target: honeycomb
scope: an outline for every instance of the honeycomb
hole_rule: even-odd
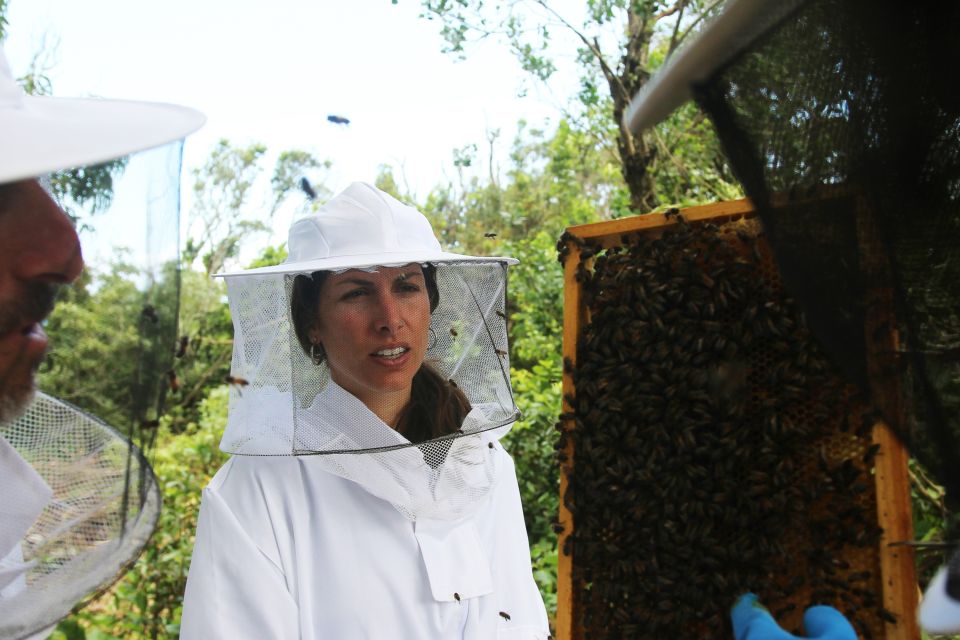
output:
[[[871,437],[875,419],[852,386],[846,384],[808,331],[802,314],[782,287],[777,267],[756,219],[688,222],[677,213],[668,225],[591,242],[566,233],[559,245],[561,261],[577,256],[576,277],[584,317],[576,341],[576,360],[563,363],[574,384],[559,424],[559,457],[566,487],[561,502],[574,521],[561,550],[572,564],[573,638],[731,638],[728,611],[737,596],[748,591],[756,593],[785,629],[800,634],[803,609],[813,604],[831,604],[846,614],[862,638],[881,638],[896,615],[884,608],[874,463],[880,448]]]

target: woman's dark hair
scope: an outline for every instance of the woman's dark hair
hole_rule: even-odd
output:
[[[413,378],[410,402],[400,415],[396,429],[412,442],[417,443],[457,432],[471,407],[464,393],[451,382],[446,380],[428,363],[424,362]],[[309,275],[297,275],[294,280],[291,295],[291,319],[296,336],[305,353],[310,354],[312,344],[309,333],[311,328],[315,326],[318,318],[320,292],[331,271],[318,271]],[[423,264],[422,268],[429,300],[431,314],[439,304],[439,292],[436,280],[436,266]]]

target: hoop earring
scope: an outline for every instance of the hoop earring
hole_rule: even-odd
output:
[[[310,349],[309,356],[314,365],[318,366],[323,363],[326,354],[324,349],[322,345],[318,343],[311,343]]]
[[[430,336],[430,341],[428,345],[427,350],[428,351],[435,347],[437,342],[437,338],[436,334],[432,328],[433,327],[428,327],[428,332]]]

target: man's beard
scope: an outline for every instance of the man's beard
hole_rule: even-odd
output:
[[[35,385],[31,385],[14,389],[7,389],[3,382],[0,380],[0,428],[19,417],[26,409],[35,397],[36,391]]]
[[[0,304],[0,336],[23,329],[45,318],[52,310],[59,285],[50,283],[31,283],[25,292],[17,300]],[[34,375],[40,362],[26,362],[21,354],[12,356],[13,360],[0,370],[0,424],[12,421],[22,413],[34,397],[35,391]]]

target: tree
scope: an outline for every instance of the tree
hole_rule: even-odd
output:
[[[622,124],[623,115],[631,98],[646,84],[655,66],[664,57],[655,55],[659,48],[669,55],[700,23],[700,18],[719,3],[706,0],[586,0],[587,17],[579,28],[546,0],[511,0],[491,6],[481,0],[422,0],[423,16],[441,21],[447,51],[464,57],[470,40],[494,37],[503,39],[519,60],[523,69],[545,83],[558,70],[550,53],[554,51],[554,27],[574,35],[579,44],[577,53],[582,69],[579,118],[589,121],[601,112],[611,124],[623,180],[629,192],[631,209],[638,213],[653,210],[660,203],[655,174],[662,164],[672,162],[670,148],[657,142],[650,132],[636,137]],[[687,158],[714,173],[718,154],[701,159]],[[598,86],[606,85],[606,97],[601,96]],[[611,37],[611,33],[624,35]]]
[[[237,257],[241,240],[268,229],[265,219],[256,212],[267,211],[266,219],[271,218],[289,195],[299,189],[299,179],[316,170],[330,168],[330,161],[321,161],[308,152],[300,150],[287,150],[280,153],[270,182],[271,194],[267,199],[270,204],[264,206],[250,202],[258,192],[258,179],[263,172],[262,161],[268,149],[261,143],[252,143],[244,147],[235,146],[224,138],[217,142],[204,166],[193,170],[193,194],[195,199],[191,211],[191,217],[196,229],[187,241],[183,254],[185,265],[191,265],[199,256],[208,275],[220,271],[228,259]],[[320,197],[328,193],[320,180],[313,187]]]

